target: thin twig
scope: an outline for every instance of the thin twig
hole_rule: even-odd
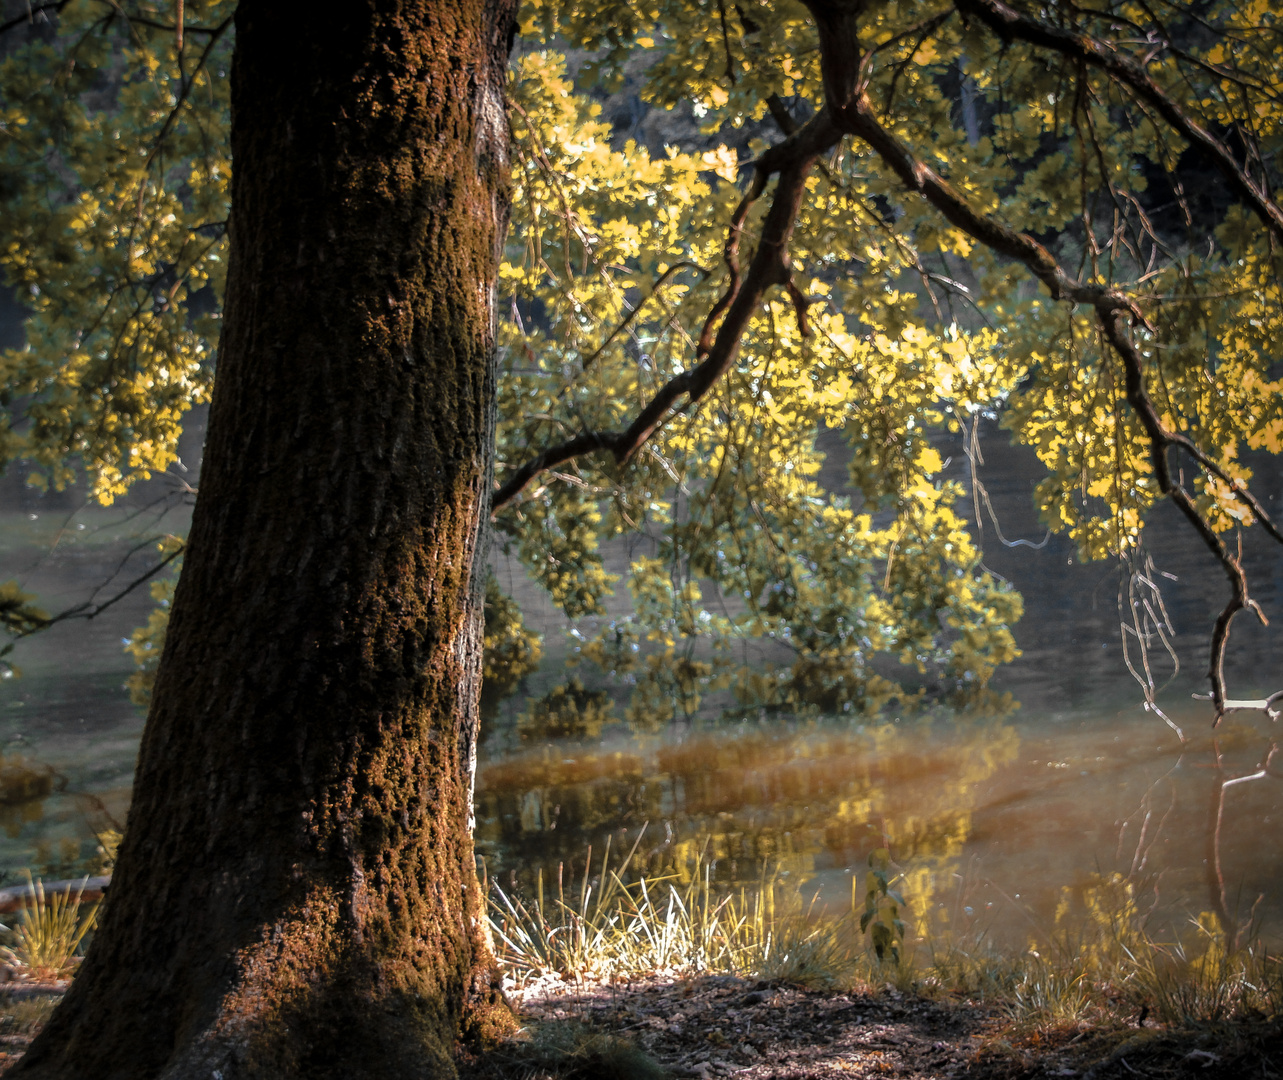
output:
[[[32,6],[28,6],[24,14],[0,23],[0,36],[20,25],[29,25],[34,23],[34,16],[38,14],[48,18],[48,12],[59,13],[71,0],[56,0],[56,2],[49,2]]]
[[[154,577],[185,552],[185,544],[168,554],[154,566],[125,586],[121,591],[100,604],[94,605],[90,602],[83,603],[42,621],[33,628],[14,635],[18,639],[26,637],[64,621],[75,619],[92,620]],[[12,642],[4,651],[12,647]]]

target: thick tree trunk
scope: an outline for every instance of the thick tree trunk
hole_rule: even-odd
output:
[[[124,1078],[438,1077],[452,1075],[451,1053],[469,1004],[492,994],[469,824],[481,641],[477,575],[490,487],[495,274],[506,218],[503,82],[513,0],[349,0],[334,7],[246,0],[239,9],[233,87],[233,220],[226,320],[198,505],[140,756],[133,804],[101,928],[68,996],[17,1071],[18,1076]]]

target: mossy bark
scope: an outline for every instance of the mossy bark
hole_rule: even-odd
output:
[[[14,1074],[34,1078],[447,1077],[460,1029],[483,1024],[496,998],[470,837],[470,796],[481,656],[481,574],[491,471],[495,275],[506,219],[506,124],[502,100],[513,0],[352,0],[333,7],[249,0],[239,7],[233,82],[232,248],[224,329],[198,505],[142,746],[126,834],[96,940],[66,999]]]

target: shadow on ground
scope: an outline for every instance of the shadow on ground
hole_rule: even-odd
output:
[[[849,1080],[856,1077],[1009,1080],[1053,1076],[1108,1080],[1137,1077],[1199,1077],[1218,1080],[1277,1076],[1283,1061],[1283,1029],[1277,1020],[1176,1031],[1115,1020],[1102,1025],[1066,1024],[1036,1028],[1016,1028],[1001,1007],[965,1001],[931,1001],[889,990],[875,995],[808,990],[723,977],[667,982],[573,986],[554,984],[531,988],[516,997],[523,1027],[517,1036],[483,1055],[461,1063],[463,1080],[657,1080],[661,1077],[760,1080]]]

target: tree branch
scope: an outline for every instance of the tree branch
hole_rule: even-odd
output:
[[[975,16],[1006,42],[1015,39],[1053,50],[1071,59],[1100,69],[1151,106],[1188,142],[1199,147],[1213,159],[1233,189],[1253,210],[1271,232],[1283,242],[1283,210],[1273,201],[1268,190],[1254,182],[1236,161],[1223,142],[1189,116],[1152,78],[1141,64],[1090,35],[1050,25],[1019,12],[999,0],[954,0],[957,10],[962,14]]]
[[[54,0],[56,1],[30,6],[24,14],[0,23],[0,36],[22,24],[33,24],[35,15],[43,15],[47,21],[49,11],[58,14],[71,0]]]
[[[1188,493],[1172,476],[1166,450],[1172,445],[1194,450],[1202,462],[1208,460],[1185,436],[1168,433],[1145,389],[1142,356],[1126,332],[1122,312],[1098,307],[1097,313],[1106,338],[1124,364],[1126,397],[1149,437],[1152,463],[1160,490],[1177,506],[1224,569],[1231,586],[1231,598],[1217,617],[1211,643],[1208,673],[1216,715],[1214,725],[1219,722],[1227,708],[1227,701],[1223,665],[1231,624],[1238,612],[1250,606],[1264,623],[1269,623],[1258,605],[1249,596],[1247,578],[1240,563],[1197,509]],[[1271,534],[1278,535],[1271,522]]]
[[[23,14],[0,23],[0,36],[23,24],[33,24],[37,15],[42,15],[47,21],[48,13],[59,14],[72,0],[50,0],[50,2],[32,5]],[[130,25],[136,24],[161,31],[176,33],[179,29],[178,24],[168,24],[142,17],[122,13]],[[184,33],[211,34],[220,35],[226,27],[211,27],[184,25],[181,28]]]
[[[541,472],[587,453],[610,451],[618,463],[624,463],[663,425],[681,398],[686,397],[688,407],[699,401],[735,362],[748,322],[770,286],[788,286],[792,283],[788,245],[805,190],[805,180],[818,156],[835,145],[842,135],[822,112],[783,142],[765,152],[757,161],[752,184],[733,214],[724,252],[732,278],[727,290],[709,314],[697,348],[698,365],[673,377],[658,391],[624,431],[586,432],[540,453],[518,468],[493,494],[492,513],[511,501]],[[738,251],[743,226],[753,202],[760,196],[769,177],[777,172],[780,178],[754,255],[742,279],[738,264]],[[799,307],[799,325],[805,331],[805,303]],[[714,323],[724,311],[725,316],[714,334]]]
[[[198,59],[197,65],[190,75],[180,79],[180,91],[175,103],[169,112],[159,132],[154,141],[143,168],[145,174],[157,157],[170,130],[186,103],[194,86],[196,78],[205,65],[215,46],[226,31],[232,26],[234,19],[233,14],[210,31],[210,38]]]
[[[186,545],[181,545],[169,553],[155,565],[129,583],[125,587],[105,601],[96,605],[90,602],[80,604],[42,621],[37,626],[15,635],[16,638],[22,638],[46,629],[60,622],[75,619],[92,620],[154,577],[184,553]]]
[[[1218,723],[1227,706],[1223,665],[1232,620],[1239,611],[1251,607],[1264,622],[1264,614],[1249,596],[1246,576],[1241,566],[1197,508],[1188,493],[1173,480],[1166,450],[1174,444],[1192,453],[1208,472],[1225,481],[1277,540],[1283,538],[1256,499],[1244,491],[1186,436],[1166,431],[1144,386],[1143,357],[1124,329],[1127,319],[1149,325],[1135,301],[1119,290],[1087,285],[1066,273],[1050,251],[1032,237],[1016,231],[975,210],[962,195],[881,125],[864,92],[849,76],[850,60],[843,58],[844,70],[826,81],[826,85],[848,86],[850,93],[841,105],[825,105],[838,127],[866,141],[909,189],[924,196],[947,220],[994,251],[1021,262],[1046,285],[1054,298],[1092,306],[1096,312],[1105,337],[1124,364],[1127,399],[1149,436],[1153,466],[1160,490],[1180,509],[1224,569],[1233,594],[1216,621],[1211,645],[1208,676]],[[821,48],[827,62],[831,53],[821,38]],[[812,11],[821,6],[818,0],[811,0]],[[992,0],[959,0],[963,3]]]
[[[825,113],[832,112],[837,127],[860,138],[876,152],[908,189],[922,195],[951,223],[992,250],[1022,263],[1047,286],[1053,298],[1095,306],[1103,301],[1128,311],[1144,322],[1144,317],[1133,300],[1117,290],[1086,284],[1066,273],[1048,249],[1032,237],[1003,225],[971,206],[970,202],[947,181],[922,161],[881,124],[866,95],[861,91],[838,109],[826,106]]]
[[[514,498],[539,474],[582,455],[603,450],[614,450],[623,433],[609,432],[586,432],[544,451],[522,465],[496,490],[492,499],[491,510],[492,514]]]

